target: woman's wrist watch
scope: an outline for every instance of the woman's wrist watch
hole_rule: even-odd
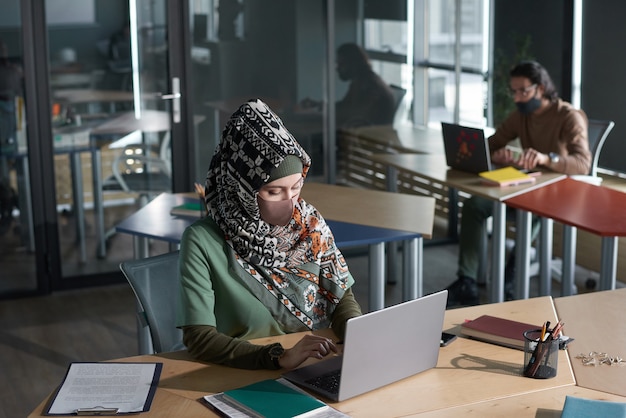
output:
[[[269,355],[274,365],[277,369],[281,368],[279,361],[282,356],[284,355],[285,351],[285,350],[280,343],[274,343],[270,348],[268,352]]]

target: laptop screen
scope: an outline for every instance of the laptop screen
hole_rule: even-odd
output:
[[[484,171],[489,171],[493,169],[491,162],[488,145],[483,129],[467,127],[459,125],[442,122],[442,131],[447,163],[450,168],[477,174]]]
[[[343,356],[333,358],[287,372],[282,376],[287,379],[335,400],[344,400],[383,386],[434,367],[437,363],[448,291],[444,290],[439,292],[350,319],[347,323]],[[341,368],[341,375],[337,394],[331,394],[309,383],[330,373],[333,368]]]

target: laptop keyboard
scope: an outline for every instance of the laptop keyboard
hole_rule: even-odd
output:
[[[318,376],[304,381],[308,384],[321,389],[329,393],[337,394],[339,390],[339,385],[341,373],[341,369],[336,369],[320,376]]]

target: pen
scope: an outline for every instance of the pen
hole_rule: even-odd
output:
[[[546,322],[544,325],[542,336],[542,341],[546,341],[546,338],[550,335],[546,335],[546,331],[549,331],[550,323],[551,325],[550,321],[546,321]]]

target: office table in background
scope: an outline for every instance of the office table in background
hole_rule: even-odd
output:
[[[422,278],[423,236],[431,237],[434,209],[434,201],[430,198],[394,194],[313,183],[306,183],[301,196],[316,207],[329,223],[334,233],[338,247],[361,245],[369,245],[370,274],[369,311],[384,308],[385,263],[384,258],[384,242],[404,241],[405,273],[403,283],[403,299],[410,300],[422,295]],[[194,198],[195,194],[172,194],[164,193],[116,226],[116,231],[133,235],[135,254],[138,259],[149,256],[147,241],[152,238],[168,242],[174,246],[178,245],[185,228],[196,219],[185,217],[178,217],[170,215],[171,208],[184,203],[186,199]],[[406,228],[402,230],[392,228],[401,225],[402,217],[393,216],[393,212],[402,212],[407,206],[399,206],[394,210],[395,203],[409,204],[413,202],[409,207],[416,211],[411,213],[411,221],[406,223]],[[387,208],[379,223],[375,226],[375,212]],[[399,198],[395,201],[385,200],[384,197]],[[368,205],[355,205],[356,202],[368,202]],[[417,232],[416,229],[422,229],[423,233]],[[414,216],[417,212],[424,216]],[[418,222],[413,219],[422,218]]]
[[[395,191],[397,187],[398,171],[402,170],[424,179],[445,185],[450,189],[449,198],[449,228],[456,228],[458,221],[456,190],[494,201],[492,244],[493,250],[492,257],[490,302],[500,302],[504,300],[504,273],[506,206],[504,202],[511,198],[545,186],[565,178],[563,174],[547,172],[537,177],[534,183],[515,186],[503,187],[486,186],[481,182],[480,177],[475,174],[449,169],[444,155],[418,154],[378,154],[371,157],[373,161],[387,165],[388,169],[387,174],[388,190]]]
[[[117,103],[132,103],[134,98],[132,91],[118,90],[79,89],[74,88],[72,89],[57,89],[52,92],[54,100],[66,103],[72,105],[88,105],[88,113],[96,113],[97,109],[93,109],[92,105],[100,103],[109,103],[108,113],[112,114],[116,112]]]
[[[564,225],[562,295],[571,295],[574,278],[574,267],[576,244],[576,227],[602,237],[601,251],[600,290],[614,289],[616,284],[617,243],[618,237],[626,236],[626,218],[623,211],[626,206],[626,193],[576,180],[568,178],[561,181],[504,201],[509,206],[560,222]],[[519,238],[528,242],[529,228],[524,228],[525,234],[519,234]],[[551,246],[544,243],[541,247],[542,251],[551,251]],[[528,250],[528,245],[520,245],[521,250]]]

